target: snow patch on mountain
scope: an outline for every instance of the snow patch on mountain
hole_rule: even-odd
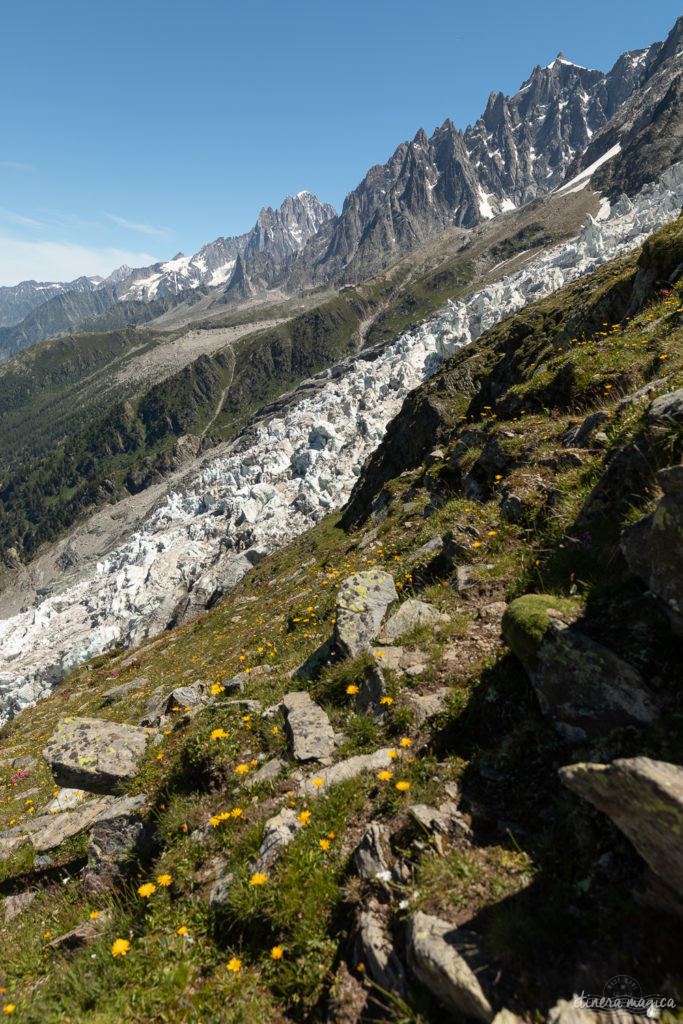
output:
[[[210,462],[183,493],[171,492],[142,528],[97,565],[96,569],[59,593],[52,594],[34,608],[0,622],[0,720],[6,720],[47,693],[54,684],[78,664],[111,647],[133,645],[169,626],[196,616],[216,594],[229,590],[264,554],[282,546],[332,510],[344,505],[367,457],[377,447],[407,393],[429,377],[447,357],[520,308],[635,247],[656,227],[677,217],[683,200],[683,163],[668,170],[659,184],[646,187],[633,201],[623,196],[601,222],[590,217],[577,237],[542,254],[523,269],[458,302],[449,302],[440,315],[401,335],[376,358],[354,357],[318,375],[300,389],[300,400],[237,438],[226,455]]]

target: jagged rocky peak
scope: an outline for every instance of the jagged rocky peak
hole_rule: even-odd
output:
[[[287,196],[277,211],[270,207],[262,208],[245,250],[247,256],[257,252],[266,251],[278,262],[291,253],[299,251],[308,239],[328,220],[336,216],[335,208],[327,203],[323,204],[315,195],[305,190],[293,197]]]

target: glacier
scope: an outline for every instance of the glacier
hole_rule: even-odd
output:
[[[542,253],[522,269],[457,302],[449,301],[443,311],[399,336],[381,352],[361,353],[323,372],[301,386],[281,409],[249,426],[217,457],[208,463],[183,492],[171,491],[140,529],[83,575],[28,610],[0,621],[0,724],[48,693],[57,682],[79,664],[111,648],[132,646],[170,626],[199,615],[213,597],[230,589],[263,555],[279,548],[346,501],[367,457],[378,446],[408,392],[428,378],[443,360],[528,303],[545,296],[606,262],[640,245],[650,232],[679,215],[683,198],[683,161],[631,199],[623,196],[597,220],[589,216],[577,237]]]

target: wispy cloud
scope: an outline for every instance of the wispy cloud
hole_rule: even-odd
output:
[[[31,165],[22,162],[7,160],[0,160],[0,167],[4,167],[9,169],[22,170],[31,170],[33,169]]]
[[[26,241],[0,236],[0,286],[11,286],[25,280],[52,281],[69,281],[83,275],[104,277],[123,264],[133,267],[143,267],[159,261],[159,257],[145,252],[138,252],[112,248],[91,248],[66,242],[36,241]]]
[[[168,229],[163,229],[144,223],[136,223],[114,214],[106,213],[107,218],[124,228],[149,235],[156,236],[164,236],[169,234]]]
[[[45,224],[32,218],[26,217],[20,214],[5,209],[0,206],[0,219],[23,226],[38,227],[42,228],[46,226]]]

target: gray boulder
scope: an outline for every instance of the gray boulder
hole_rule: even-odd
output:
[[[562,767],[559,772],[563,784],[606,814],[629,839],[637,851],[656,875],[678,894],[683,896],[683,767],[642,757],[617,759],[609,764],[581,763]]]
[[[677,423],[683,423],[683,389],[678,389],[654,400],[649,406],[647,410],[647,415],[650,422],[657,425],[663,425]]]
[[[536,693],[541,711],[568,740],[579,740],[623,725],[651,723],[657,718],[657,710],[639,672],[612,651],[568,625],[575,615],[570,602],[547,595],[525,595],[509,604],[502,620],[502,631],[513,652],[522,660]]]
[[[137,692],[141,693],[148,684],[148,678],[144,676],[138,676],[126,682],[112,687],[103,693],[102,697],[106,704],[113,703],[133,693]]]
[[[399,598],[391,574],[378,570],[369,570],[356,573],[346,578],[340,586],[336,600],[336,618],[334,634],[334,644],[338,652],[344,657],[354,657],[368,649],[378,632],[387,609]]]
[[[286,732],[291,745],[294,758],[299,761],[319,760],[329,758],[334,748],[334,731],[324,710],[312,701],[309,694],[303,690],[287,693],[282,699],[286,717]]]
[[[404,969],[385,928],[381,915],[371,908],[360,912],[358,923],[357,944],[357,957],[364,965],[371,979],[385,991],[393,993],[401,997],[405,994],[405,974]]]
[[[440,919],[418,911],[409,919],[407,933],[407,951],[409,967],[418,980],[440,1001],[455,1013],[474,1018],[487,1024],[493,1020],[494,1011],[480,984],[476,973],[484,964],[475,936]]]
[[[433,627],[442,622],[449,621],[451,617],[440,612],[430,604],[415,599],[409,598],[393,613],[381,630],[381,639],[386,639],[392,643],[405,633],[417,626],[422,625]]]
[[[679,634],[683,635],[683,465],[675,465],[659,471],[656,478],[665,493],[654,512],[626,528],[622,533],[620,540],[621,549],[632,572],[643,580],[649,588],[665,605],[673,628]]]
[[[145,729],[96,719],[71,717],[60,720],[42,755],[49,765],[58,784],[95,793],[114,793],[136,774],[139,762],[143,756],[150,736]]]

